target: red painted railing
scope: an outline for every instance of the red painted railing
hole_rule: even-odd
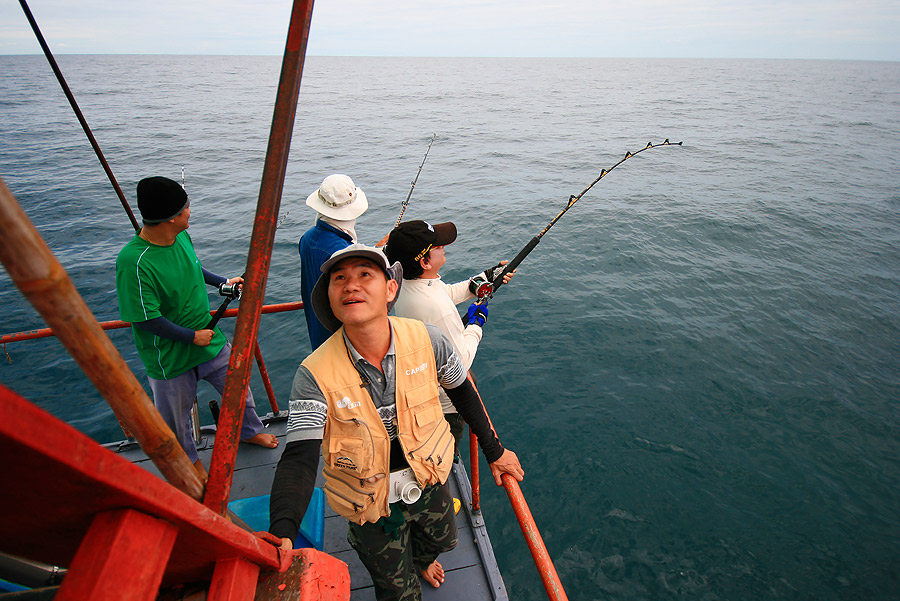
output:
[[[8,343],[45,338],[55,336],[51,327],[3,335],[0,335],[0,346]],[[257,343],[254,349],[256,361],[273,413],[278,414],[279,410],[276,397],[260,350]],[[298,301],[287,303],[264,305],[260,311],[264,314],[268,314],[299,310],[303,308],[303,302]],[[103,330],[110,330],[131,327],[130,323],[118,320],[102,322],[99,324]],[[239,309],[228,309],[222,317],[233,317],[237,315]],[[211,315],[215,312],[211,311]]]
[[[524,536],[548,597],[552,601],[567,601],[567,596],[551,558],[547,550],[535,521],[517,481],[508,474],[501,474],[501,480]],[[479,458],[477,438],[469,429],[471,486],[472,490],[472,510],[480,513]],[[470,380],[474,386],[474,381],[470,376]]]
[[[3,335],[0,335],[0,344],[50,337],[54,335],[51,327]],[[297,310],[303,307],[302,302],[298,301],[288,303],[265,305],[262,308],[261,313],[266,314]],[[117,320],[100,322],[101,327],[105,330],[118,329],[130,327],[130,323]],[[223,317],[235,317],[238,312],[237,308],[225,310]],[[213,315],[214,311],[209,312]]]

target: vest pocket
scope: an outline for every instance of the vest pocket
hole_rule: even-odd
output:
[[[328,456],[323,459],[335,470],[356,478],[366,478],[372,475],[374,451],[374,442],[367,426],[364,422],[358,419],[347,420],[331,416],[340,424],[340,428],[335,428],[329,437],[328,448]]]
[[[453,438],[449,428],[449,424],[441,414],[441,419],[437,422],[428,437],[416,448],[409,451],[408,454],[410,458],[417,459],[437,465],[441,465],[447,458],[446,453],[452,446]]]
[[[349,519],[355,515],[360,515],[376,503],[376,488],[380,480],[372,483],[356,478],[351,475],[336,471],[326,466],[322,469],[326,480],[324,489],[329,502],[337,513]]]
[[[443,413],[439,402],[434,402],[438,397],[436,387],[432,382],[406,391],[405,396],[406,404],[409,411],[416,423],[415,425],[422,428],[434,422],[443,418]]]

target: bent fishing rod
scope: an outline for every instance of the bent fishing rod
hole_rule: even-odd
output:
[[[535,236],[525,246],[515,257],[512,261],[503,266],[497,266],[493,271],[493,277],[481,279],[477,284],[475,293],[479,303],[483,302],[491,298],[503,283],[504,276],[513,271],[537,245],[541,239],[562,216],[597,183],[614,169],[629,159],[646,150],[662,146],[676,145],[681,146],[683,142],[671,143],[667,138],[664,142],[655,145],[651,142],[636,152],[626,152],[624,157],[608,169],[602,169],[600,175],[579,194],[570,196],[565,207]]]
[[[54,72],[59,83],[98,158],[125,210],[136,232],[141,229],[118,183],[72,93],[51,51],[42,34],[40,29],[27,4],[26,0],[19,0],[21,6],[51,67]]]
[[[411,188],[406,198],[402,204],[400,213],[394,226],[393,227],[395,228],[400,225],[401,221],[417,182],[419,176],[421,172],[436,136],[437,133],[433,134],[414,179],[411,183]],[[376,247],[383,248],[387,244],[390,232],[375,244]]]
[[[408,205],[418,179],[436,136],[436,133],[434,133],[429,143],[415,177],[411,183],[411,187],[407,196],[402,205],[401,210],[394,227],[397,227],[401,222],[404,213]]]

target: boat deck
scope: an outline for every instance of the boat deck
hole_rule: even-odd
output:
[[[451,600],[482,601],[503,601],[508,599],[481,512],[471,512],[471,488],[466,470],[461,462],[455,465],[448,482],[451,487],[452,496],[462,501],[462,507],[457,515],[458,543],[454,550],[440,557],[446,573],[445,583],[435,590],[422,579],[423,599],[431,601]],[[280,443],[276,450],[243,443],[238,453],[231,491],[231,501],[269,494],[276,467],[284,447],[286,417],[269,415],[263,419],[269,432],[277,436]],[[324,551],[347,563],[351,578],[351,601],[371,601],[375,599],[370,577],[347,540],[347,521],[336,514],[326,503],[324,526]],[[106,445],[128,460],[154,473],[159,473],[136,443]],[[215,435],[214,428],[204,427],[198,451],[204,465],[209,465]],[[317,486],[324,485],[320,471]]]

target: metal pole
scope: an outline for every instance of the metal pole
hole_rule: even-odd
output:
[[[257,342],[254,346],[254,353],[258,368],[273,412],[276,416],[279,412],[277,401],[269,376],[263,357],[257,341]]]
[[[70,278],[0,178],[0,259],[15,284],[47,322],[68,351],[111,406],[117,418],[136,438],[144,451],[170,483],[195,499],[202,499],[204,483],[170,429],[162,419],[143,389],[76,290]]]
[[[539,531],[517,481],[508,474],[502,474],[501,479],[529,548],[550,601],[567,601],[567,597],[553,563],[545,546]]]
[[[22,332],[0,335],[0,344],[43,338],[54,336],[54,331],[50,328],[39,329]],[[299,301],[294,302],[266,305],[262,307],[261,313],[265,314],[299,310],[303,308],[303,303]],[[121,329],[131,327],[130,323],[118,320],[101,322],[100,323],[101,328],[105,330]],[[223,317],[235,317],[238,313],[238,309],[229,309],[224,313]],[[210,311],[211,315],[216,312]]]
[[[477,438],[469,428],[470,454],[470,462],[472,497],[472,510],[475,512],[480,512],[480,499],[479,450]]]
[[[245,394],[250,378],[251,360],[258,333],[260,310],[264,296],[291,139],[313,7],[313,0],[294,0],[262,180],[247,264],[245,281],[233,339],[233,347],[227,376],[204,504],[217,513],[224,514],[227,508],[239,439]]]

